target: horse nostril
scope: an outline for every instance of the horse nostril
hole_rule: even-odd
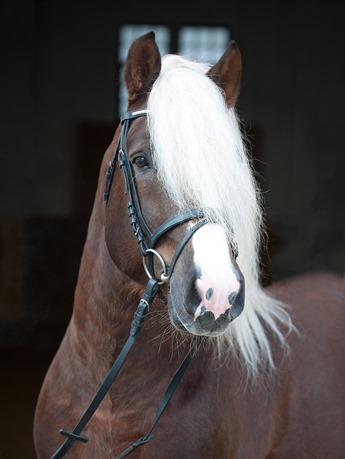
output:
[[[204,315],[206,311],[206,309],[205,305],[202,305],[201,308],[200,312],[200,316]]]
[[[213,294],[213,290],[214,289],[210,288],[206,291],[206,295],[205,296],[207,300],[211,300]]]
[[[196,287],[194,283],[193,284],[189,290],[189,292],[186,297],[186,309],[189,314],[193,317],[194,317],[196,310],[200,304],[201,300],[201,298]],[[204,306],[203,305],[204,311],[205,312],[206,311],[206,307]]]
[[[237,296],[238,292],[234,291],[230,293],[228,297],[228,301],[231,306],[234,302]]]

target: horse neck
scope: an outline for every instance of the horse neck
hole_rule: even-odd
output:
[[[88,232],[81,260],[74,300],[73,313],[68,333],[74,345],[78,347],[89,346],[88,341],[92,340],[92,347],[103,353],[108,352],[113,355],[119,344],[124,343],[128,336],[135,311],[146,286],[135,282],[116,267],[109,254],[105,239],[102,200],[100,195],[96,200],[89,224]],[[160,332],[157,327],[151,332],[156,334]]]
[[[104,186],[104,178],[110,161],[116,148],[118,134],[115,133],[113,140],[105,153],[99,174],[98,184],[93,207],[89,222],[87,234],[80,265],[77,284],[75,294],[73,312],[73,318],[80,330],[86,317],[96,327],[103,327],[107,323],[114,321],[122,323],[116,315],[121,312],[122,308],[118,307],[122,303],[125,290],[120,287],[121,283],[126,283],[125,276],[115,265],[110,256],[107,246],[105,236],[106,205],[103,198]]]

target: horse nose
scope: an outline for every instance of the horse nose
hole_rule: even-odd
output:
[[[225,321],[229,322],[236,318],[243,310],[244,302],[244,277],[240,271],[233,269],[233,276],[227,279],[222,279],[215,281],[206,276],[201,275],[195,279],[191,294],[188,302],[186,306],[188,313],[200,324],[207,328],[211,327],[215,323],[219,324]]]
[[[193,282],[189,305],[187,307],[187,312],[194,321],[204,321],[208,323],[211,319],[214,321],[226,319],[230,321],[237,317],[243,308],[244,300],[244,279],[231,253],[224,228],[218,224],[208,224],[199,229],[193,237],[194,264],[196,271]]]

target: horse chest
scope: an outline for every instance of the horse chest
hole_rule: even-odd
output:
[[[147,443],[131,453],[131,457],[149,458],[158,457],[166,459],[181,457],[185,459],[197,457],[201,459],[212,457],[226,459],[229,440],[228,420],[230,414],[225,410],[220,409],[223,395],[214,387],[209,387],[210,377],[206,385],[196,377],[186,378],[177,390],[153,431],[153,438]],[[112,457],[116,457],[133,443],[146,434],[149,430],[169,379],[148,383],[144,376],[140,378],[134,377],[130,383],[122,378],[113,387],[105,404],[100,406],[89,425],[89,432],[90,442],[97,444],[97,452],[102,446],[105,454],[111,453]],[[222,454],[213,457],[215,443]]]

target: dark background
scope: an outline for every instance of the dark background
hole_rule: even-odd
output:
[[[117,1],[14,0],[2,2],[0,8],[1,33],[0,170],[0,459],[35,458],[32,441],[32,418],[39,389],[50,361],[59,344],[70,316],[80,257],[84,242],[101,160],[118,123],[117,104],[118,66],[117,62],[118,28],[121,24],[212,25],[228,26],[241,51],[243,62],[242,90],[237,109],[250,136],[263,191],[271,240],[266,266],[265,283],[309,270],[329,269],[343,274],[344,265],[344,87],[345,81],[344,44],[345,21],[343,2],[262,2],[246,0],[191,4],[189,13],[185,12],[185,2],[128,2],[120,5]]]

